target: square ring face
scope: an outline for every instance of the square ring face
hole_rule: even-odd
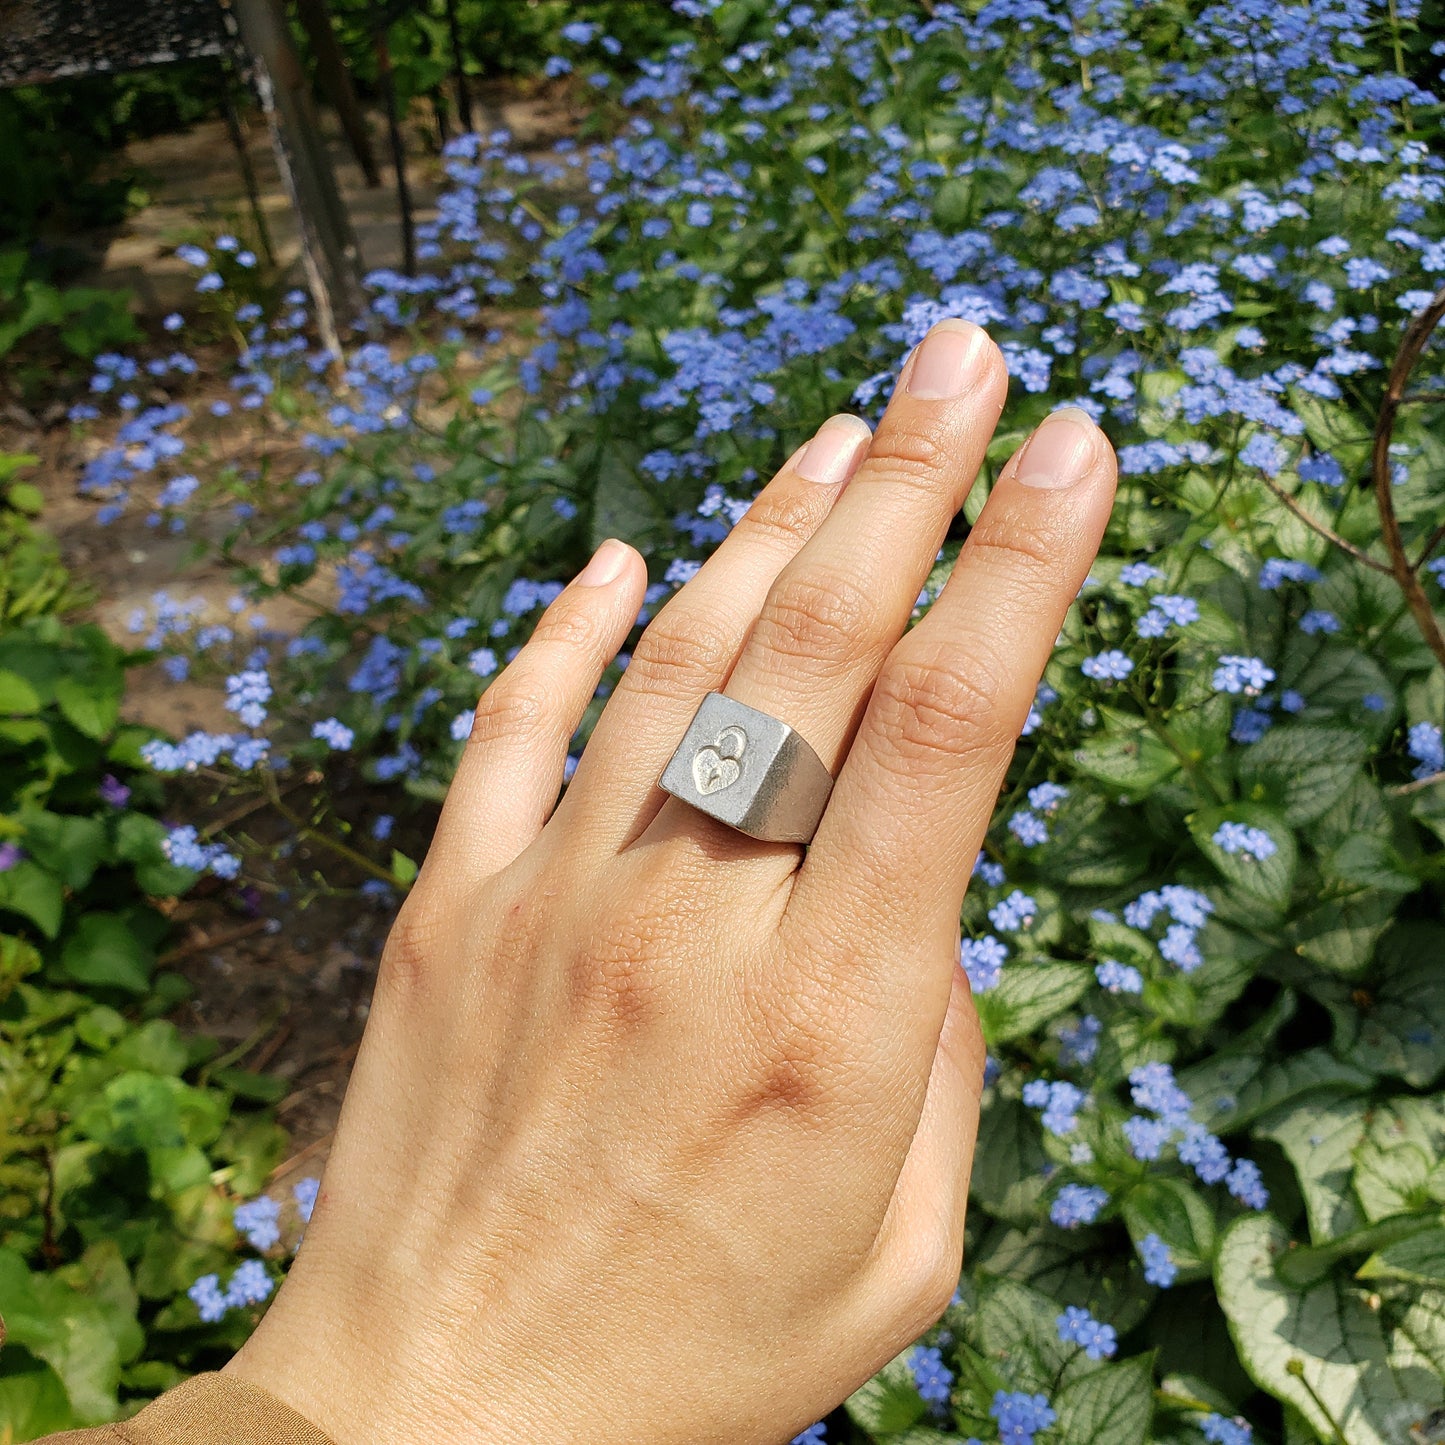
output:
[[[718,693],[707,694],[660,779],[661,788],[725,823],[752,832],[747,823],[771,768],[793,730],[776,718]]]

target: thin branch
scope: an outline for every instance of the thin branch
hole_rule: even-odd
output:
[[[1397,415],[1405,393],[1405,387],[1434,330],[1445,317],[1445,287],[1441,288],[1408,326],[1388,378],[1375,429],[1372,457],[1373,482],[1381,524],[1381,536],[1390,558],[1392,572],[1423,637],[1441,665],[1445,668],[1445,639],[1415,568],[1408,559],[1393,502],[1390,460],[1390,447]]]
[[[1268,490],[1308,527],[1361,563],[1386,575],[1393,575],[1392,567],[1370,556],[1360,548],[1347,540],[1313,517],[1290,495],[1281,488],[1268,475],[1261,475],[1261,479]]]
[[[1437,772],[1426,777],[1407,783],[1393,786],[1385,790],[1389,796],[1408,796],[1434,786],[1445,783],[1445,772]]]
[[[1432,535],[1427,542],[1413,565],[1413,570],[1418,571],[1429,558],[1441,541],[1445,539],[1445,523],[1442,523]]]
[[[1445,391],[1437,391],[1431,392],[1427,391],[1405,394],[1400,399],[1400,405],[1408,405],[1422,403],[1438,403],[1445,402]]]

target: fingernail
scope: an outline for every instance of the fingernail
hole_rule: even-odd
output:
[[[1081,478],[1093,457],[1098,429],[1089,414],[1080,407],[1064,407],[1054,412],[1043,421],[1026,443],[1016,471],[1017,480],[1027,486],[1055,489],[1071,486]]]
[[[626,564],[628,556],[628,546],[616,539],[608,539],[601,544],[575,580],[576,585],[590,587],[603,586],[613,581],[620,575]]]
[[[826,420],[806,448],[795,469],[797,475],[807,480],[824,484],[837,484],[847,477],[858,454],[871,438],[871,429],[859,418],[848,415],[839,415]]]
[[[915,354],[907,386],[908,394],[920,399],[945,399],[958,396],[964,391],[974,366],[983,353],[987,337],[981,327],[962,320],[950,318],[937,323],[926,335]]]

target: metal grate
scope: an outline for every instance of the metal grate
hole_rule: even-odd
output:
[[[230,44],[219,0],[0,0],[0,89],[98,73],[124,71],[226,53]]]

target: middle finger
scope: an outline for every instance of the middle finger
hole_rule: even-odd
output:
[[[1005,399],[1008,377],[1002,355],[980,327],[952,318],[935,325],[909,358],[865,459],[822,526],[777,576],[723,691],[729,697],[773,715],[795,728],[836,776],[883,661],[901,636],[953,518],[977,475]],[[647,831],[649,841],[676,834],[698,838],[710,850],[758,851],[756,842],[675,799],[669,799]]]

